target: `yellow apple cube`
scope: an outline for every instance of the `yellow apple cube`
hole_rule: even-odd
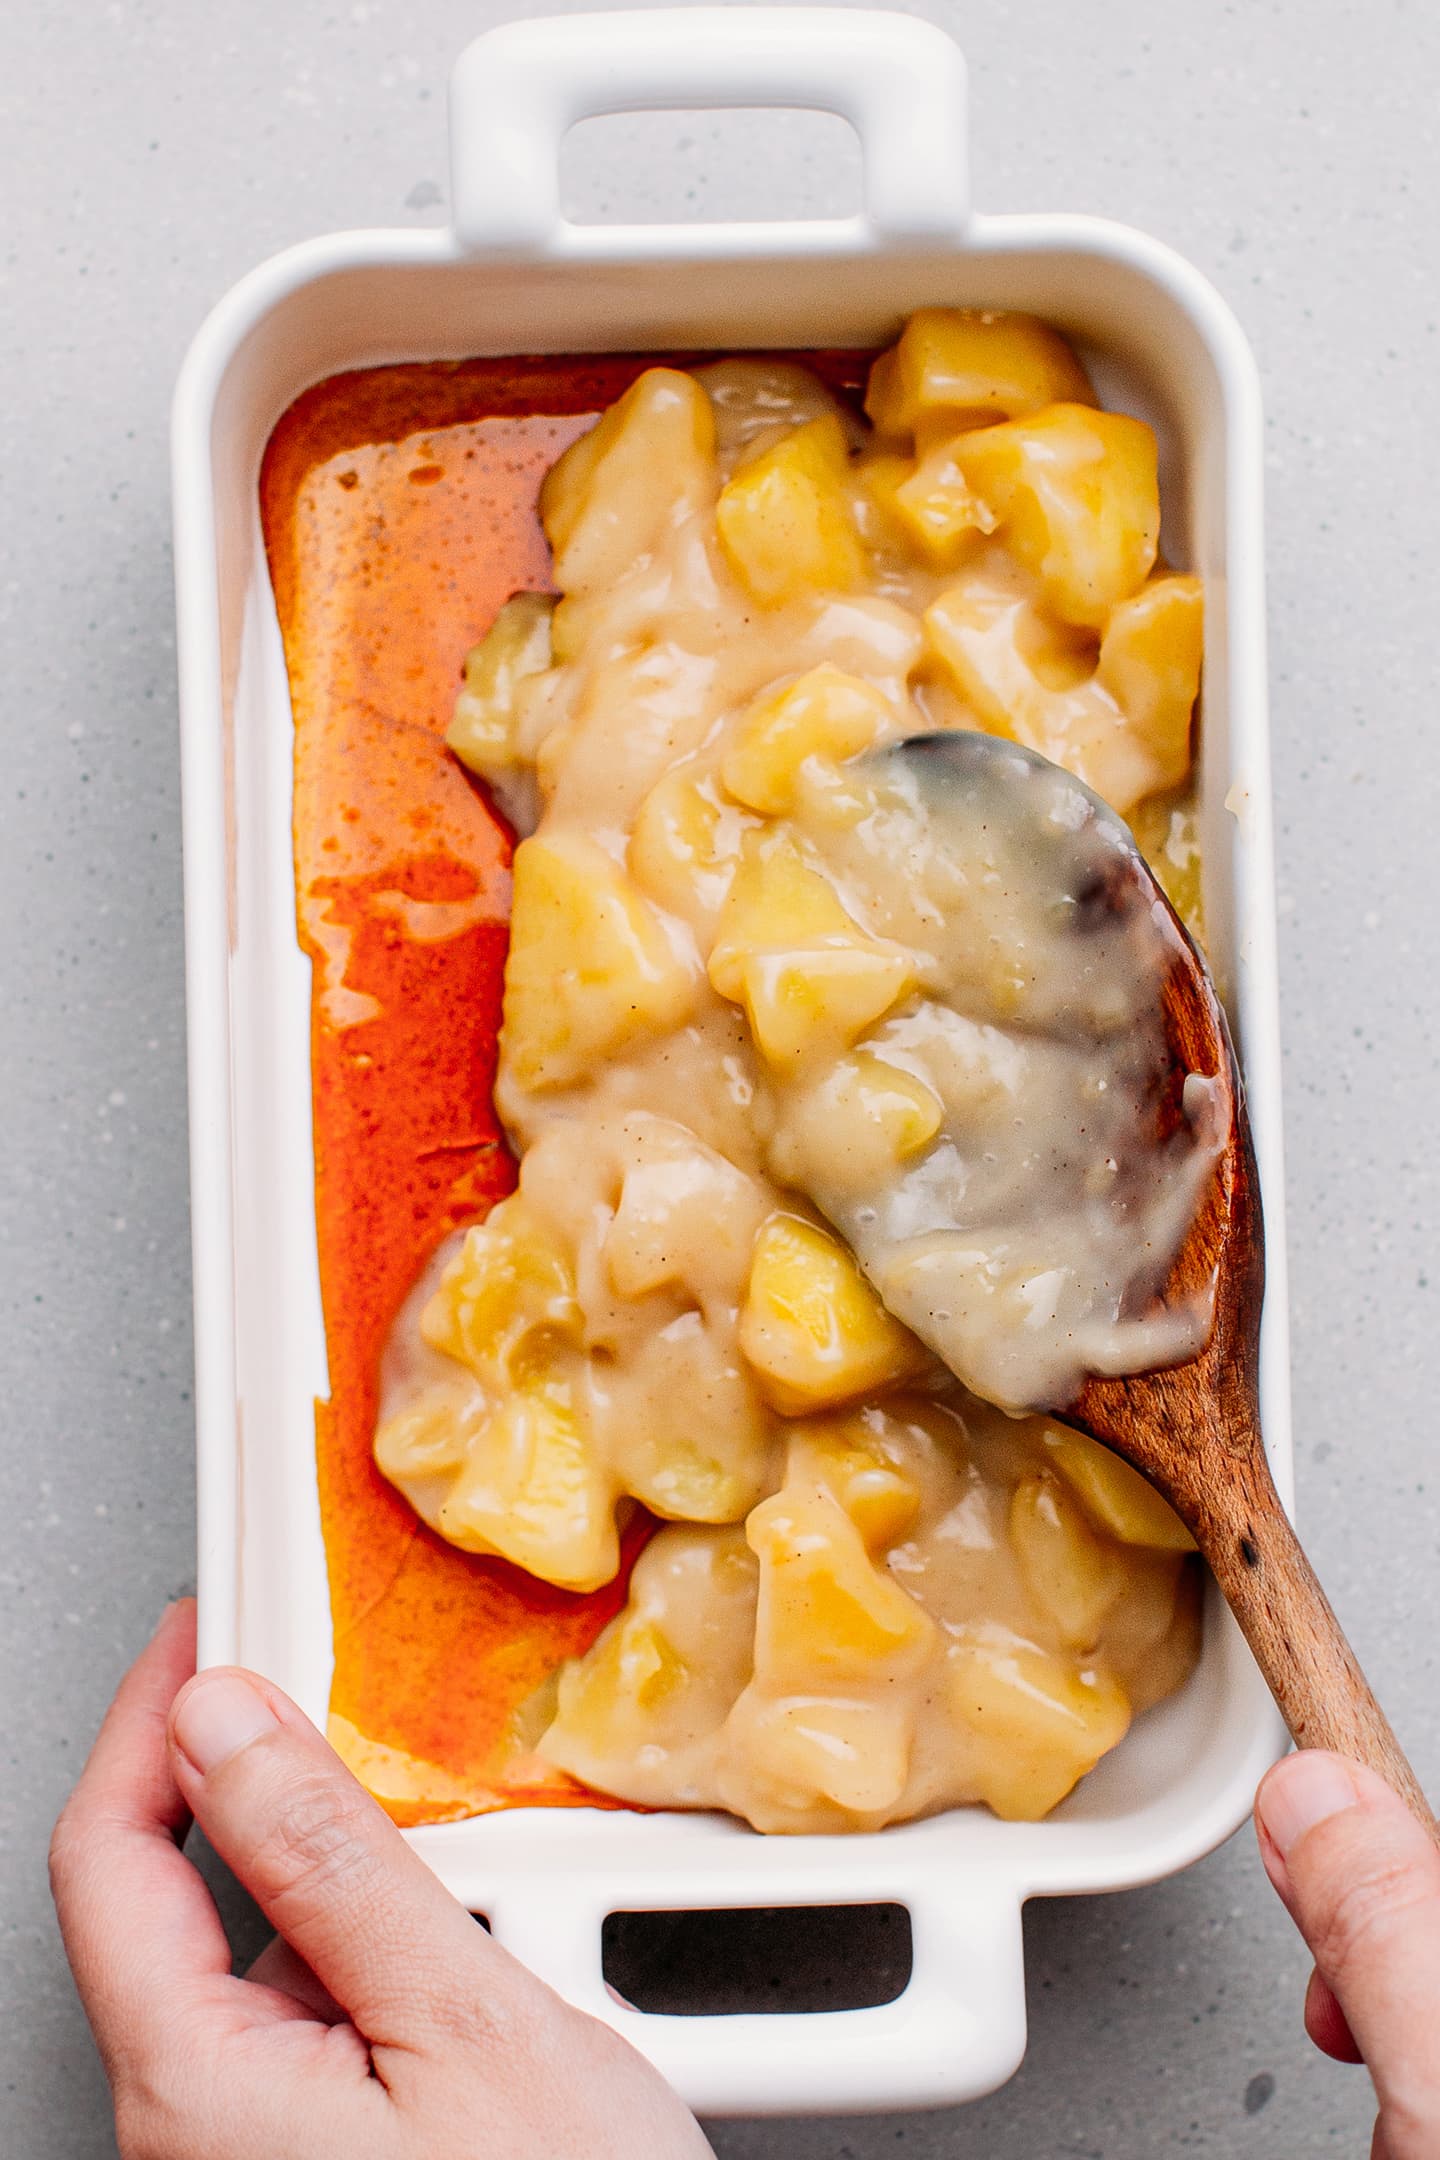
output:
[[[704,1738],[721,1724],[750,1677],[758,1567],[741,1531],[665,1527],[651,1539],[636,1564],[627,1605],[582,1657],[567,1662],[559,1674],[556,1714],[539,1743],[539,1753],[584,1779],[641,1800],[665,1798],[665,1750]],[[647,1787],[646,1771],[661,1768],[658,1791]]]
[[[768,1152],[773,1175],[804,1191],[822,1174],[829,1189],[857,1193],[873,1188],[923,1151],[940,1131],[946,1113],[939,1097],[928,1084],[865,1047],[842,1056],[812,1080],[787,1088]]]
[[[497,1203],[483,1222],[470,1229],[421,1315],[421,1332],[431,1347],[459,1360],[492,1386],[506,1388],[517,1376],[517,1364],[538,1337],[542,1346],[558,1337],[579,1344],[582,1325],[571,1258],[549,1227],[519,1192]]]
[[[1037,624],[1037,613],[1024,596],[1006,585],[977,577],[961,581],[941,594],[925,612],[926,657],[931,671],[959,695],[984,730],[1040,749],[1048,727],[1050,700],[1030,663],[1031,629]]]
[[[625,1759],[654,1739],[658,1720],[678,1706],[692,1675],[668,1635],[653,1618],[628,1609],[611,1622],[584,1657],[567,1662],[560,1672],[556,1720],[544,1737],[543,1749],[552,1759],[573,1764],[580,1776],[591,1763]]]
[[[957,567],[982,539],[996,528],[997,516],[968,483],[956,457],[954,440],[948,437],[935,445],[888,489],[886,507],[911,548],[930,569],[945,570]]]
[[[626,1123],[627,1156],[619,1198],[604,1240],[605,1269],[612,1287],[624,1298],[637,1299],[673,1285],[701,1302],[730,1301],[744,1285],[756,1230],[766,1211],[766,1188],[682,1125],[638,1112]]]
[[[719,995],[737,1003],[743,997],[743,972],[746,962],[758,952],[811,947],[834,939],[844,945],[862,935],[827,877],[804,860],[791,837],[784,831],[748,835],[719,919],[708,965],[709,980]]]
[[[835,1150],[847,1160],[864,1161],[867,1171],[906,1161],[923,1150],[938,1133],[944,1119],[944,1107],[935,1091],[925,1082],[869,1050],[857,1050],[838,1061],[821,1086]]]
[[[909,320],[899,342],[872,367],[865,408],[882,436],[913,436],[929,422],[941,420],[950,431],[1029,414],[1060,400],[1091,405],[1094,396],[1083,370],[1065,339],[1050,326],[1026,314],[954,309],[919,309]]]
[[[1094,650],[1078,651],[1062,625],[1007,583],[975,574],[941,595],[925,613],[928,658],[940,676],[957,690],[986,729],[1024,743],[1074,773],[1123,815],[1157,786],[1161,767],[1146,741],[1094,670]]]
[[[1203,651],[1203,589],[1199,577],[1162,575],[1113,608],[1102,636],[1096,680],[1111,693],[1155,761],[1157,789],[1174,788],[1189,772],[1192,714],[1198,693]]]
[[[676,1027],[692,1007],[695,988],[690,971],[644,896],[602,847],[576,833],[559,832],[526,839],[515,852],[510,948],[506,967],[502,1056],[507,1077],[520,1088],[536,1091],[567,1087],[583,1079],[600,1059],[637,1036]]]
[[[755,830],[757,820],[733,802],[723,799],[712,777],[697,778],[683,769],[666,774],[643,800],[632,831],[627,856],[629,870],[646,892],[664,908],[701,930],[711,929],[729,891],[747,832]]]
[[[852,1041],[915,986],[915,962],[903,948],[868,935],[852,920],[829,879],[805,861],[791,838],[783,831],[749,839],[720,916],[708,965],[710,983],[722,997],[744,1004],[757,1046],[770,1061],[783,1069],[819,1049],[838,1050]]]
[[[743,464],[719,495],[716,526],[722,550],[739,583],[762,605],[776,607],[813,592],[853,589],[865,576],[865,557],[850,498],[848,452],[841,422],[832,414],[811,421]]]
[[[780,816],[794,807],[802,768],[813,758],[840,763],[861,753],[894,729],[894,716],[888,701],[874,685],[825,662],[787,686],[763,694],[747,711],[723,760],[720,772],[726,789],[738,801],[768,816]]]
[[[1000,536],[1014,557],[1039,578],[1049,603],[1068,622],[1100,629],[1114,606],[1137,591],[1149,575],[1157,555],[1160,515],[1155,437],[1148,426],[1131,416],[1066,403],[958,438],[952,449],[963,477],[997,517]]]
[[[768,1063],[783,1070],[798,1063],[817,1049],[852,1043],[915,986],[915,966],[904,952],[857,941],[795,952],[759,954],[743,963],[742,997],[752,1036]]]
[[[1092,1520],[1108,1535],[1127,1545],[1165,1551],[1188,1552],[1195,1550],[1193,1539],[1180,1519],[1150,1483],[1109,1448],[1069,1428],[1047,1425],[1043,1436],[1047,1457],[1079,1498]]]
[[[379,1425],[375,1441],[375,1459],[384,1476],[397,1483],[455,1472],[463,1462],[474,1437],[477,1404],[468,1404],[453,1390],[436,1390]]]
[[[998,1628],[956,1645],[947,1658],[946,1695],[952,1717],[976,1750],[977,1795],[1003,1820],[1035,1821],[1048,1814],[1098,1761],[1126,1735],[1131,1707],[1120,1685],[1100,1670],[1079,1669]]]
[[[766,1687],[784,1691],[818,1689],[897,1678],[916,1670],[935,1642],[935,1624],[886,1569],[873,1561],[855,1524],[829,1492],[785,1490],[759,1505],[748,1518],[745,1533],[761,1564],[755,1640],[755,1678]]]
[[[615,1520],[616,1486],[589,1446],[569,1386],[560,1380],[514,1392],[490,1416],[441,1508],[438,1528],[447,1539],[467,1550],[498,1554],[543,1580],[571,1590],[591,1591],[614,1577],[619,1558]]]
[[[589,1669],[586,1692],[597,1708],[608,1688],[614,1700],[628,1699],[643,1711],[655,1711],[685,1684],[688,1671],[682,1658],[654,1620],[638,1614],[626,1613],[606,1631],[602,1650]]]
[[[1134,807],[1128,818],[1135,838],[1176,912],[1202,951],[1206,943],[1203,883],[1203,863],[1196,806],[1186,790],[1151,795]]]
[[[556,582],[566,595],[600,590],[616,583],[679,519],[710,502],[717,486],[714,417],[708,396],[692,376],[666,367],[647,369],[591,430],[565,452],[546,477],[540,492],[540,517],[553,551]]]
[[[859,1418],[841,1421],[815,1419],[797,1426],[791,1436],[787,1461],[787,1486],[820,1485],[838,1501],[872,1553],[884,1550],[904,1538],[914,1524],[922,1503],[921,1489],[914,1477],[889,1456],[874,1433]]]
[[[911,455],[879,450],[865,455],[856,464],[855,475],[860,491],[858,499],[866,539],[873,545],[900,543],[908,547],[913,540],[910,526],[897,501],[899,489],[916,474],[916,461]]]
[[[908,1779],[914,1717],[912,1705],[898,1701],[849,1700],[826,1695],[797,1694],[769,1701],[744,1698],[740,1723],[747,1759],[773,1789],[776,1802],[804,1809],[818,1798],[860,1818],[883,1814],[899,1803]]]
[[[840,1404],[915,1374],[924,1364],[924,1354],[914,1337],[889,1314],[838,1240],[793,1214],[775,1214],[763,1226],[757,1238],[740,1324],[740,1346],[770,1404],[784,1416],[802,1415]]]
[[[1053,1622],[1063,1641],[1075,1649],[1090,1649],[1097,1643],[1104,1620],[1125,1584],[1119,1557],[1110,1543],[1096,1534],[1068,1487],[1055,1478],[1043,1475],[1023,1480],[1013,1495],[1009,1524],[1010,1538],[1024,1581],[1037,1607]]]
[[[516,691],[521,680],[547,670],[551,663],[550,622],[555,600],[547,594],[522,591],[504,603],[484,639],[466,657],[463,685],[445,741],[468,768],[487,781],[506,776],[515,760],[514,724]]]
[[[667,1434],[663,1451],[656,1449],[645,1463],[634,1456],[624,1464],[627,1487],[653,1514],[672,1521],[723,1524],[742,1521],[765,1486],[758,1467],[742,1461],[728,1463],[703,1452],[681,1434]]]

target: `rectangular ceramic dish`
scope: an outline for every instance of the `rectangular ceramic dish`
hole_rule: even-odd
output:
[[[297,945],[291,852],[292,736],[286,673],[260,535],[256,480],[267,435],[298,392],[333,372],[390,361],[563,351],[883,345],[921,303],[1030,309],[1079,340],[1102,392],[1158,427],[1169,550],[1208,586],[1202,779],[1207,921],[1246,1077],[1266,1207],[1268,1282],[1260,1383],[1266,1441],[1283,1492],[1290,1473],[1277,1039],[1262,606],[1261,435],[1256,375],[1240,330],[1212,288],[1178,257],[1135,231],[1077,216],[978,217],[968,207],[962,56],[940,32],[908,16],[828,10],[701,9],[513,23],[463,53],[452,80],[453,229],[349,232],[296,247],[252,272],[219,304],[197,337],[177,388],[174,439],[183,749],[199,1465],[201,1658],[261,1668],[324,1723],[332,1651],[314,1472],[313,1400],[328,1387],[315,1253],[309,1071],[309,968]],[[1052,1818],[1027,1826],[969,1809],[869,1836],[769,1840],[722,1816],[520,1810],[414,1832],[415,1845],[457,1895],[565,1996],[626,2032],[701,2111],[845,2110],[962,2101],[1000,2083],[1021,2059],[1026,2028],[1020,1914],[1025,1898],[1128,1887],[1179,1870],[1234,1830],[1284,1736],[1246,1649],[1212,1593],[1201,1665],[1185,1691],[1150,1714]],[[864,213],[835,223],[577,228],[558,214],[557,148],[571,124],[599,112],[696,107],[810,107],[843,114],[861,138]],[[898,1901],[911,1914],[914,1964],[908,1987],[886,2006],[803,2015],[647,2016],[613,2000],[601,1980],[601,1921],[614,1910],[841,1904]]]

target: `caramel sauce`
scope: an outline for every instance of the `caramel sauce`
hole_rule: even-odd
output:
[[[465,657],[512,592],[553,588],[535,504],[541,477],[559,454],[658,355],[490,360],[371,369],[328,379],[293,403],[269,440],[260,479],[264,536],[286,654],[295,726],[294,831],[298,940],[313,964],[312,1066],[317,1242],[331,1394],[316,1405],[318,1483],[334,1628],[333,1720],[367,1746],[414,1767],[410,1791],[379,1794],[398,1821],[433,1821],[515,1804],[613,1804],[515,1745],[524,1706],[564,1658],[582,1653],[624,1602],[630,1570],[654,1523],[633,1519],[616,1580],[585,1596],[554,1589],[503,1561],[460,1553],[425,1527],[372,1461],[381,1354],[397,1311],[440,1242],[512,1189],[516,1174],[492,1101],[509,901],[510,830],[443,745]],[[857,399],[869,355],[800,355],[835,390]]]

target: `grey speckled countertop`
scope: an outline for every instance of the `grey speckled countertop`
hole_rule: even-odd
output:
[[[42,1866],[47,1831],[118,1675],[193,1564],[181,918],[165,406],[181,351],[208,303],[262,255],[336,226],[444,221],[444,73],[458,47],[504,11],[489,0],[60,1],[8,11],[0,38],[0,353],[3,880],[3,1369],[9,1408],[0,1445],[0,1672],[4,1672],[0,2146],[14,2160],[93,2160],[114,2150],[103,2085],[53,1931]],[[1440,13],[1413,0],[1096,1],[939,0],[928,12],[962,36],[972,64],[975,183],[983,207],[1096,210],[1150,228],[1202,265],[1234,303],[1259,353],[1268,411],[1269,554],[1299,1489],[1311,1549],[1423,1775],[1440,1785],[1433,1386],[1422,1352],[1438,1330],[1434,834],[1440,755],[1434,716],[1440,528],[1440,265],[1435,252]],[[876,2160],[882,2152],[995,2160],[1150,2160],[1182,2149],[1279,2159],[1368,2152],[1369,2095],[1360,2074],[1321,2062],[1299,2032],[1304,1962],[1243,1836],[1185,1877],[1138,1895],[1033,1908],[1027,1922],[1033,2042],[1009,2088],[965,2113],[716,2128],[722,2160]],[[821,122],[678,117],[592,126],[566,160],[571,199],[601,214],[827,209],[852,177]]]

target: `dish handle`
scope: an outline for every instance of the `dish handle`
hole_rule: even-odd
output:
[[[584,118],[645,110],[785,108],[829,111],[849,121],[861,143],[865,210],[859,220],[827,221],[847,247],[956,240],[969,214],[965,61],[957,45],[939,29],[910,15],[843,8],[699,7],[580,15],[509,22],[478,37],[459,55],[449,83],[453,230],[461,251],[549,253],[578,234],[560,211],[558,153],[566,132]],[[707,228],[686,228],[693,240]]]
[[[488,1916],[494,1937],[572,2004],[609,2024],[652,2062],[698,2115],[831,2113],[960,2104],[993,2090],[1015,2072],[1025,2051],[1026,2021],[1020,1894],[1012,1883],[938,1880],[913,1899],[898,1895],[911,1914],[912,1968],[908,1984],[894,2001],[870,2008],[818,2012],[681,2015],[642,2012],[611,1993],[601,1969],[601,1925],[615,1899],[587,1893],[571,1879],[547,1894],[529,1881],[523,1902],[491,1901]]]

